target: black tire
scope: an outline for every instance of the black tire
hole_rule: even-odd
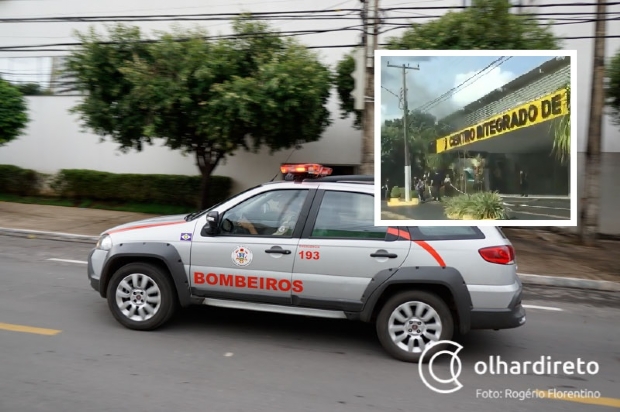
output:
[[[389,320],[393,312],[401,305],[408,302],[421,302],[430,306],[438,314],[441,324],[441,332],[438,340],[451,340],[454,332],[454,322],[452,314],[443,299],[432,293],[412,290],[413,291],[406,291],[393,295],[381,308],[376,321],[376,331],[380,342],[386,352],[394,358],[405,362],[418,363],[422,354],[421,352],[414,353],[405,350],[399,347],[392,341],[389,331]],[[435,347],[429,349],[422,362],[424,362],[431,358],[433,354],[442,349],[440,344]]]
[[[176,290],[170,276],[157,266],[151,264],[138,262],[128,264],[122,267],[113,274],[108,285],[107,292],[107,297],[108,305],[115,319],[121,324],[129,329],[145,331],[154,330],[160,327],[164,324],[173,316],[177,309],[178,305],[178,299],[176,295]],[[117,304],[116,290],[123,279],[132,274],[141,274],[147,276],[159,289],[160,301],[160,305],[154,315],[147,320],[141,321],[131,319],[124,314]]]

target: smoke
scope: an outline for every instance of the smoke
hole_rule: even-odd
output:
[[[426,62],[437,58],[433,56],[423,56],[407,57],[391,56],[389,57],[382,57],[381,78],[381,101],[383,117],[381,121],[389,119],[402,117],[402,104],[399,105],[399,100],[397,96],[401,96],[403,88],[402,70],[395,67],[388,67],[388,61],[390,65],[417,67],[416,62]],[[439,96],[436,91],[431,92],[427,84],[417,79],[416,74],[417,70],[411,69],[407,69],[407,92],[408,105],[410,110],[420,109],[433,115],[439,120],[457,111],[459,108],[452,100],[449,96],[433,103]]]

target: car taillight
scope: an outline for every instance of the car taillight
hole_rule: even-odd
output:
[[[515,260],[515,255],[514,248],[509,245],[501,245],[503,246],[498,246],[483,248],[479,250],[481,257],[488,262],[498,264],[508,265],[509,264],[513,264]]]

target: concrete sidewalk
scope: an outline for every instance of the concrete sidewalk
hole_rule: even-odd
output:
[[[109,228],[125,223],[157,216],[157,215],[82,208],[24,204],[4,202],[0,201],[0,235],[15,236],[59,240],[79,241],[94,244],[101,233]],[[606,291],[620,291],[620,282],[605,281],[590,279],[581,279],[556,276],[544,276],[537,274],[519,274],[524,283],[545,286],[552,286],[577,288]]]
[[[12,203],[0,201],[0,232],[8,230],[20,230],[72,235],[77,235],[81,237],[97,237],[104,231],[112,227],[122,224],[151,217],[157,215],[82,208]]]

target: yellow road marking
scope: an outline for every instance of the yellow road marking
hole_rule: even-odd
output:
[[[17,332],[21,332],[35,334],[51,336],[59,334],[61,330],[48,329],[14,324],[0,323],[0,330],[4,330]]]
[[[559,396],[555,395],[551,392],[544,391],[540,390],[536,390],[535,393],[539,398],[561,400],[573,402],[578,403],[612,407],[620,408],[620,399],[614,398],[598,397],[577,397]]]

